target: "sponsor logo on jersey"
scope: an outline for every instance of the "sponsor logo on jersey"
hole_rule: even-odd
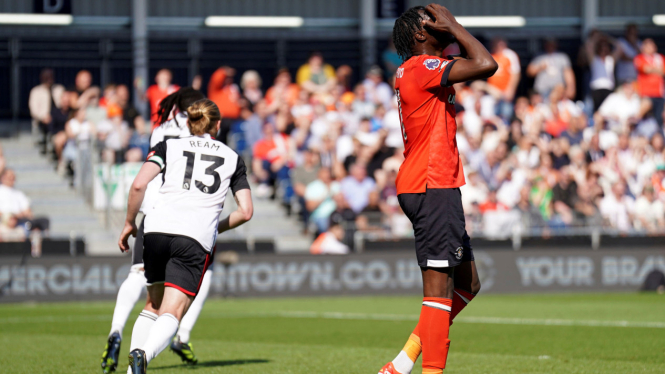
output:
[[[454,94],[449,94],[448,99],[448,103],[452,105],[454,105],[456,100],[456,95]]]
[[[463,256],[463,247],[458,247],[455,251],[455,255],[458,260],[461,260]]]
[[[424,62],[424,66],[429,70],[434,70],[438,68],[440,66],[441,62],[439,59],[426,59]]]
[[[147,155],[146,160],[150,159],[155,153],[155,151],[152,151]]]
[[[404,68],[398,68],[396,72],[396,78],[402,78],[404,72]]]

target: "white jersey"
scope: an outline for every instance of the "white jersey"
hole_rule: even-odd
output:
[[[187,114],[182,112],[176,114],[174,118],[162,124],[158,127],[154,129],[150,139],[150,147],[153,148],[159,143],[166,140],[175,138],[186,137],[191,135],[189,128],[187,125]],[[159,193],[159,190],[162,185],[163,179],[161,174],[160,174],[148,184],[140,211],[147,214],[154,205]]]
[[[144,223],[144,234],[155,233],[188,237],[195,240],[208,252],[213,248],[216,238],[219,218],[229,187],[235,195],[238,190],[249,188],[246,176],[246,166],[237,153],[221,142],[206,134],[201,136],[192,136],[166,140],[156,145],[151,151],[146,162],[153,162],[160,166],[163,173],[163,182],[153,207],[146,216]]]

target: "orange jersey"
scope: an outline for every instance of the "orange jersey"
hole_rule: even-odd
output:
[[[455,89],[448,86],[448,74],[455,61],[427,55],[412,56],[397,69],[395,85],[405,148],[404,154],[405,160],[401,166],[396,181],[397,193],[424,193],[427,188],[456,188],[465,184],[463,169],[456,142],[457,125],[455,119]]]
[[[151,120],[153,123],[153,129],[159,125],[158,121],[158,117],[157,113],[159,109],[159,105],[164,98],[173,93],[179,90],[179,86],[175,85],[171,85],[164,91],[156,84],[149,87],[146,91],[145,95],[150,105],[151,116]]]
[[[506,91],[508,87],[513,74],[519,74],[521,70],[519,59],[515,52],[507,48],[498,53],[492,54],[492,56],[498,64],[498,69],[495,74],[487,79],[487,83],[502,91]]]
[[[648,97],[661,98],[663,97],[665,89],[664,79],[661,74],[653,73],[647,73],[644,69],[648,67],[655,68],[663,68],[665,65],[665,56],[657,53],[652,55],[639,54],[634,59],[634,64],[638,73],[637,79],[639,95]]]

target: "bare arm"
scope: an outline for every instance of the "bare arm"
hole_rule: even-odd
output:
[[[238,206],[238,208],[227,217],[221,220],[218,225],[218,234],[235,228],[249,221],[253,215],[253,204],[251,196],[251,191],[248,189],[242,189],[235,193],[234,197]]]
[[[453,84],[466,81],[486,78],[492,76],[498,68],[498,65],[491,55],[484,46],[463,27],[458,23],[448,9],[438,4],[430,4],[425,8],[429,13],[433,15],[437,22],[426,20],[423,21],[424,26],[436,31],[443,32],[448,32],[454,36],[462,49],[466,50],[466,58],[457,60],[455,64],[451,69],[448,79],[448,83]]]
[[[520,81],[521,77],[519,73],[515,73],[511,74],[507,89],[505,95],[504,99],[511,101],[514,99],[515,93],[518,85]]]
[[[564,69],[564,79],[565,85],[566,97],[570,99],[574,99],[576,94],[576,86],[574,73],[572,69],[572,68],[569,67]]]
[[[128,239],[130,235],[135,235],[136,231],[136,225],[135,223],[136,217],[140,209],[148,183],[154,179],[161,171],[159,166],[152,162],[145,162],[136,177],[130,189],[128,201],[126,221],[118,243],[121,251],[126,253],[129,249]]]
[[[540,72],[546,69],[547,65],[544,61],[541,62],[537,64],[533,61],[527,66],[527,70],[526,72],[528,76],[533,78],[534,77]]]

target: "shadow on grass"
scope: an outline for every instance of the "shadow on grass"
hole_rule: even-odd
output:
[[[267,363],[271,360],[261,359],[238,359],[236,360],[226,360],[208,361],[200,362],[195,365],[189,365],[183,364],[150,368],[150,371],[159,370],[172,369],[177,368],[188,369],[192,369],[212,367],[220,367],[238,365],[254,364]]]

